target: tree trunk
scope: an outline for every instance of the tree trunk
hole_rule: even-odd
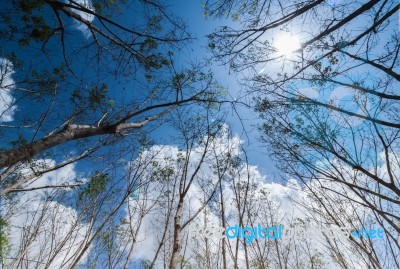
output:
[[[225,223],[225,213],[224,202],[224,198],[222,188],[222,181],[221,179],[219,183],[220,187],[221,207],[221,227],[224,227]],[[227,269],[226,249],[226,240],[225,236],[222,240],[222,251],[223,265],[223,269]]]
[[[174,220],[174,234],[173,249],[170,261],[170,269],[176,269],[179,262],[179,257],[181,246],[181,238],[180,240],[181,234],[181,220],[183,208],[183,197],[181,197],[178,204],[175,217]]]
[[[26,145],[22,146],[18,148],[4,151],[0,153],[0,169],[4,167],[12,165],[18,162],[28,160],[32,158],[37,154],[58,145],[74,140],[88,137],[98,135],[114,133],[117,129],[115,125],[101,127],[85,125],[67,125],[62,131],[45,137],[41,139]]]

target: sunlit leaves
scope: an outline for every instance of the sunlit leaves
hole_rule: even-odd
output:
[[[82,187],[78,194],[79,199],[81,200],[85,198],[93,198],[97,196],[106,189],[106,187],[107,183],[111,181],[111,179],[107,173],[96,172],[95,175],[90,178],[89,179],[87,183]]]
[[[6,253],[8,250],[10,246],[7,235],[7,230],[8,224],[6,220],[0,217],[0,260],[2,259],[2,255]]]

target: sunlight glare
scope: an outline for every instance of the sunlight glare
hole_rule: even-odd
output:
[[[297,36],[292,35],[288,33],[284,33],[277,38],[275,48],[277,49],[278,53],[288,58],[292,55],[293,52],[300,48],[300,44],[299,39]]]

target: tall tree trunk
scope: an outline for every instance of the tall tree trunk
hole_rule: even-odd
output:
[[[220,189],[221,205],[221,222],[223,228],[225,224],[225,213],[224,202],[224,198],[222,188],[222,180],[220,180],[219,184]],[[222,240],[222,251],[223,265],[223,269],[227,269],[226,251],[225,240],[226,240],[225,236]]]
[[[179,262],[179,257],[181,246],[181,220],[183,208],[183,201],[184,203],[183,197],[180,197],[176,212],[174,219],[174,232],[173,245],[173,249],[170,261],[170,269],[176,269]]]

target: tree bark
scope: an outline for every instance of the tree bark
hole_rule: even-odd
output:
[[[123,119],[116,123],[103,126],[83,125],[69,124],[60,132],[48,135],[36,141],[18,148],[0,152],[0,169],[9,166],[13,165],[21,161],[25,161],[31,159],[38,153],[69,141],[95,136],[107,134],[116,134],[121,132],[124,130],[139,128],[143,127],[151,121],[158,119],[170,112],[180,104],[187,102],[193,99],[193,96],[192,98],[178,102],[158,105],[146,108],[136,113],[128,113]],[[151,117],[147,118],[140,122],[136,123],[126,123],[125,121],[136,115],[154,108],[162,107],[163,106],[171,106],[171,107]]]
[[[181,238],[180,240],[181,234],[181,220],[183,208],[183,203],[184,201],[182,197],[181,197],[179,201],[174,219],[174,234],[173,249],[170,262],[170,269],[176,269],[179,262],[179,256],[181,245]]]
[[[118,126],[112,126],[98,127],[86,125],[67,125],[63,130],[59,132],[45,137],[41,139],[26,145],[22,146],[18,148],[4,151],[0,153],[0,168],[12,165],[18,162],[31,159],[37,154],[45,150],[64,143],[74,140],[88,137],[98,135],[115,133]]]

